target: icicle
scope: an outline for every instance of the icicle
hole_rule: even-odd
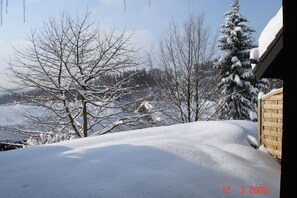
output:
[[[1,27],[2,25],[3,10],[3,0],[1,0],[1,6],[0,10],[1,8],[0,12],[2,13],[0,13],[1,17],[0,15],[1,19]]]
[[[126,0],[124,0],[124,13],[126,13]]]
[[[151,1],[149,0],[149,8],[151,8]]]
[[[25,8],[26,1],[24,0],[23,1],[23,16],[24,24],[26,20],[24,19],[26,19],[25,16],[26,12],[25,11],[26,6]]]
[[[191,0],[189,0],[189,17],[191,14]]]
[[[193,0],[193,15],[195,15],[195,0]]]
[[[189,11],[189,16],[194,16],[195,10],[195,0],[189,0],[188,3],[189,9],[188,13]]]
[[[6,0],[6,15],[8,12],[8,0]]]

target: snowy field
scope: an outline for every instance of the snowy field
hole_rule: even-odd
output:
[[[15,141],[24,139],[25,138],[20,135],[15,133],[10,130],[11,126],[17,126],[21,128],[27,128],[23,124],[25,120],[18,112],[25,110],[26,111],[31,111],[33,110],[31,106],[17,104],[13,104],[9,105],[10,104],[6,105],[0,105],[0,140],[13,140]]]
[[[5,105],[0,105],[0,140],[11,140],[16,141],[26,139],[29,137],[23,136],[14,132],[9,129],[13,126],[21,129],[26,129],[31,127],[27,122],[25,117],[22,114],[22,112],[25,112],[26,114],[30,113],[34,115],[42,115],[43,111],[38,107],[30,105],[18,104],[9,104]]]
[[[4,105],[0,105],[0,141],[11,140],[15,141],[27,139],[29,138],[29,134],[27,137],[23,135],[23,137],[20,133],[16,133],[11,130],[11,128],[16,128],[23,129],[34,132],[35,131],[42,131],[42,129],[38,130],[35,125],[32,127],[29,123],[28,125],[28,120],[24,115],[35,115],[41,116],[44,114],[44,110],[40,107],[32,105],[26,104],[6,104]],[[107,114],[117,113],[120,111],[118,110],[114,108],[114,109],[108,111]],[[95,131],[96,129],[98,130],[102,128],[94,127]],[[107,124],[110,122],[106,122]]]
[[[254,149],[249,143],[256,142],[257,127],[256,123],[245,121],[223,121],[219,122],[211,121],[138,130],[79,139],[49,145],[39,146],[0,153],[0,173],[1,177],[0,196],[12,198],[23,197],[69,198],[110,197],[175,197],[179,198],[186,197],[205,198],[212,197],[267,197],[271,198],[279,196],[280,164],[268,154],[263,151]],[[267,194],[256,193],[255,188],[265,188]]]

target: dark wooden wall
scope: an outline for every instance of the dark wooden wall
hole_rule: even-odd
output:
[[[296,95],[297,87],[297,71],[296,73],[297,65],[297,33],[296,29],[297,23],[296,21],[297,17],[297,11],[296,0],[283,0],[283,17],[284,25],[283,23],[284,52],[283,65],[281,66],[284,70],[284,107],[283,122],[283,143],[281,175],[281,189],[280,196],[281,198],[296,197],[297,191],[296,192],[297,177],[296,172],[297,168],[297,143],[296,145],[297,137],[297,107],[296,109],[297,99]]]

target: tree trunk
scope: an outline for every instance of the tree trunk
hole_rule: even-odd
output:
[[[84,100],[83,98],[83,110],[82,115],[83,113],[82,117],[83,115],[83,133],[84,137],[87,137],[88,135],[88,124],[87,109],[87,104]]]

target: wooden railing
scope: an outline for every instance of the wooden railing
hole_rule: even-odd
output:
[[[279,89],[276,89],[265,95],[259,95],[258,104],[258,144],[263,145],[270,154],[278,159],[282,159],[282,143],[283,121],[283,88]]]

